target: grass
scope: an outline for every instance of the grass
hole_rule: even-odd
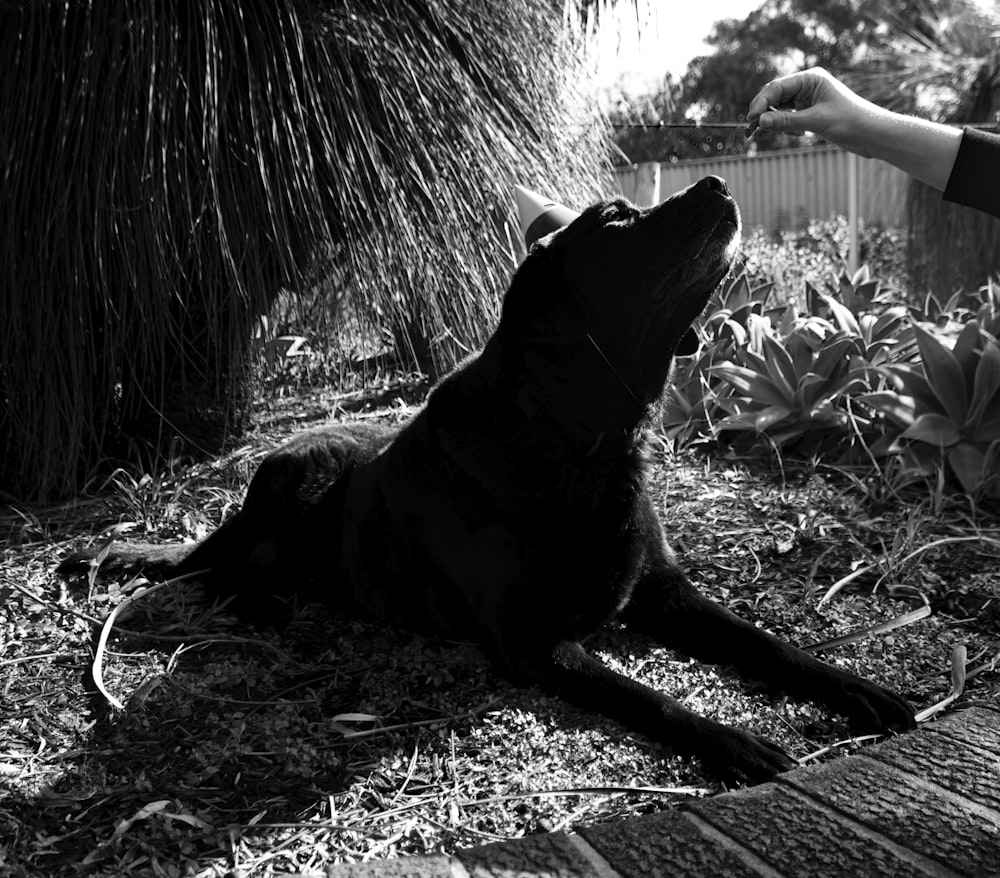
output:
[[[345,365],[329,357],[300,310],[281,316],[287,330],[310,337],[306,355],[267,364],[250,434],[228,454],[193,464],[179,459],[143,476],[117,471],[70,505],[0,509],[0,790],[0,874],[15,876],[280,874],[317,872],[328,863],[443,851],[660,810],[722,789],[700,766],[616,725],[500,677],[471,643],[436,641],[303,606],[282,631],[255,631],[199,600],[197,586],[182,582],[142,595],[137,583],[115,582],[69,588],[50,572],[62,552],[86,539],[106,539],[115,528],[138,538],[178,539],[203,537],[237,506],[258,460],[281,439],[326,417],[405,419],[427,388],[421,377],[385,370],[373,382],[345,381]],[[652,487],[656,504],[693,578],[710,596],[791,641],[806,646],[859,631],[928,604],[934,613],[907,626],[823,650],[824,659],[896,688],[919,710],[937,705],[952,689],[952,656],[967,650],[969,677],[952,709],[1000,694],[1000,586],[996,578],[1000,517],[946,495],[888,492],[864,473],[775,458],[770,465],[670,453],[659,445]],[[859,748],[839,719],[810,706],[775,701],[721,672],[612,630],[593,635],[587,645],[613,667],[667,693],[699,712],[770,737],[799,759],[833,759]],[[744,260],[771,274],[787,272],[781,291],[793,294],[796,253],[787,243],[754,250],[751,237]],[[125,705],[117,710],[95,685],[93,659],[105,618],[120,606],[98,671],[109,696]],[[836,235],[823,231],[802,244],[823,254],[812,273],[836,267]]]
[[[0,727],[0,865],[13,875],[211,875],[238,869],[259,874],[317,870],[328,862],[441,851],[668,808],[689,797],[721,789],[694,762],[532,689],[516,688],[497,675],[471,643],[439,642],[302,606],[284,631],[255,631],[199,601],[196,586],[180,583],[135,601],[113,629],[103,664],[104,683],[126,708],[116,711],[95,690],[89,668],[101,620],[136,587],[125,582],[70,591],[50,573],[59,552],[112,524],[133,523],[133,532],[165,538],[200,536],[232,509],[259,455],[335,399],[274,402],[257,419],[263,426],[229,457],[135,481],[119,476],[114,490],[79,504],[41,510],[10,510],[0,521],[7,541],[0,564],[0,671],[5,708]],[[952,647],[965,645],[970,667],[996,661],[1000,651],[996,552],[990,543],[945,543],[901,566],[872,594],[878,572],[862,575],[819,610],[818,599],[844,574],[895,552],[899,560],[923,544],[969,532],[970,523],[958,506],[880,504],[860,494],[843,475],[814,468],[751,472],[737,464],[688,457],[672,458],[663,453],[657,463],[654,492],[694,577],[713,597],[799,644],[821,641],[898,615],[928,599],[936,614],[900,630],[834,649],[825,658],[903,691],[916,707],[926,707],[948,694]],[[594,636],[588,645],[614,667],[667,692],[699,712],[768,735],[799,758],[849,737],[843,724],[812,707],[772,701],[730,677],[642,641],[625,641],[613,630]],[[1000,678],[993,664],[970,679],[960,703],[996,697]],[[399,403],[351,416],[402,418],[409,407]],[[986,538],[1000,539],[1000,521],[978,519],[974,527]]]

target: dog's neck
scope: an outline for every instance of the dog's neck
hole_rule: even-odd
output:
[[[636,441],[653,424],[660,409],[660,396],[644,400],[628,390],[622,376],[607,365],[596,351],[591,351],[587,371],[570,371],[559,356],[549,362],[542,351],[538,360],[521,357],[512,365],[510,351],[494,336],[480,352],[464,361],[435,389],[435,394],[460,394],[462,400],[455,408],[465,411],[472,422],[481,422],[486,414],[479,409],[488,400],[490,413],[498,416],[494,426],[521,420],[532,425],[533,442],[553,445],[565,452],[570,446],[587,457],[595,452],[630,453]]]
[[[478,357],[468,359],[451,379],[445,379],[428,400],[427,414],[456,465],[491,481],[490,489],[493,495],[538,503],[554,489],[562,496],[572,495],[574,506],[582,510],[632,503],[645,482],[648,465],[648,431],[655,418],[657,405],[623,407],[609,418],[607,412],[589,402],[584,410],[561,403],[558,397],[534,392],[537,382],[511,376],[505,364],[502,346],[491,341]],[[483,465],[482,444],[477,437],[489,434],[492,453],[488,466]],[[615,401],[620,401],[625,392],[608,382],[602,392],[613,392]]]
[[[638,443],[644,443],[645,431],[654,421],[660,402],[643,400],[632,391],[626,379],[594,349],[585,371],[569,371],[558,358],[550,362],[542,351],[534,360],[530,354],[517,370],[498,365],[495,373],[503,384],[502,395],[514,411],[511,417],[531,423],[534,440],[551,445],[558,454],[592,459],[596,456],[610,455],[616,458],[634,453]],[[496,353],[489,344],[481,356],[486,360],[482,365],[489,370],[489,359]]]

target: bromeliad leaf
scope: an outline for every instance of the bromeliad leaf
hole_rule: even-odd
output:
[[[1000,499],[1000,440],[994,440],[987,447],[983,467],[984,493],[992,499]]]
[[[917,417],[911,425],[902,433],[901,438],[911,439],[929,444],[944,447],[950,447],[957,444],[962,438],[960,431],[952,420],[940,414],[934,413],[924,413]]]
[[[841,398],[843,394],[841,388],[836,388],[814,401],[807,411],[808,416],[813,419],[825,421],[834,420],[839,421],[844,414],[842,410],[836,406],[837,401]]]
[[[884,415],[898,427],[905,429],[911,426],[916,418],[916,401],[914,397],[901,394],[891,391],[881,391],[858,396],[856,401],[870,406]]]
[[[827,294],[819,292],[819,295],[829,308],[834,321],[839,329],[846,334],[853,336],[861,336],[861,329],[855,316],[848,307]]]
[[[710,371],[722,378],[735,388],[738,392],[765,406],[785,406],[792,401],[787,399],[768,377],[745,367],[730,363],[724,363],[712,367]]]
[[[975,446],[968,443],[961,443],[950,450],[948,454],[948,462],[950,466],[966,494],[974,495],[982,489],[984,481],[984,465],[986,461],[986,453]]]
[[[931,387],[922,369],[903,364],[894,364],[885,368],[885,373],[891,378],[902,394],[914,398],[918,411],[942,411],[941,403]]]
[[[811,371],[823,377],[832,377],[838,375],[839,371],[846,367],[847,363],[846,358],[848,349],[852,346],[852,340],[848,338],[839,338],[832,341],[821,349]]]
[[[751,312],[747,318],[747,330],[749,335],[748,344],[748,349],[757,352],[762,351],[766,340],[770,338],[771,324],[770,318],[764,315]]]
[[[971,320],[962,330],[958,337],[952,350],[953,355],[961,367],[967,391],[971,391],[974,386],[976,373],[979,361],[979,352],[985,344],[985,337],[977,320]]]
[[[751,412],[737,412],[726,417],[716,422],[715,427],[715,432],[720,433],[726,430],[757,430],[757,412],[749,411]],[[733,401],[727,400],[723,408],[729,408],[733,407]]]
[[[860,355],[874,364],[887,360],[889,351],[900,347],[901,325],[906,316],[906,310],[903,306],[889,307],[880,314],[862,314],[857,318],[862,334],[857,340]]]
[[[774,425],[792,416],[793,410],[785,406],[777,405],[768,407],[757,413],[754,426],[758,432],[764,432]]]
[[[824,376],[811,372],[806,374],[799,380],[794,397],[797,407],[802,411],[809,411],[814,407],[820,397],[827,382]]]
[[[992,442],[1000,440],[1000,408],[995,403],[984,415],[982,420],[978,424],[975,434],[976,441],[981,442]]]
[[[770,336],[765,335],[762,340],[765,366],[768,374],[775,386],[779,388],[786,400],[792,400],[798,383],[795,367],[789,354],[781,344]]]
[[[970,434],[975,436],[978,428],[985,416],[1000,415],[1000,406],[997,399],[997,392],[1000,388],[1000,350],[994,342],[987,342],[981,352],[975,369],[972,400],[969,410],[966,426]]]
[[[952,352],[933,336],[917,324],[913,324],[913,328],[918,344],[928,384],[943,409],[956,425],[961,425],[966,422],[968,406],[966,386],[961,367]]]
[[[859,382],[850,372],[849,353],[853,346],[853,341],[845,337],[838,337],[828,341],[820,350],[808,369],[798,380],[795,397],[797,403],[803,412],[811,412],[821,400],[831,401],[851,391]],[[861,385],[867,386],[862,380]]]

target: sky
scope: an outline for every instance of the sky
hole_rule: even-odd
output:
[[[618,0],[602,27],[598,41],[598,80],[600,88],[611,88],[623,78],[633,92],[649,91],[642,86],[658,85],[666,71],[678,76],[685,73],[689,60],[712,50],[702,42],[716,21],[727,18],[744,18],[752,11],[763,5],[764,0],[636,0]],[[1000,9],[1000,0],[975,0],[980,7]],[[636,7],[641,28],[637,36]]]
[[[602,86],[612,87],[622,78],[635,90],[643,90],[637,87],[658,83],[667,71],[679,76],[685,72],[690,59],[710,51],[703,41],[716,21],[727,18],[742,18],[762,5],[762,0],[646,0],[638,0],[640,29],[637,35],[635,6],[630,2],[619,2],[602,27],[598,42],[598,76]]]

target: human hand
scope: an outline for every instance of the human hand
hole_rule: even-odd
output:
[[[879,119],[887,112],[857,95],[823,68],[812,68],[807,70],[777,78],[765,85],[751,101],[747,114],[747,138],[751,137],[758,128],[798,135],[811,131],[841,147],[866,157],[871,157],[870,145],[877,136]]]

